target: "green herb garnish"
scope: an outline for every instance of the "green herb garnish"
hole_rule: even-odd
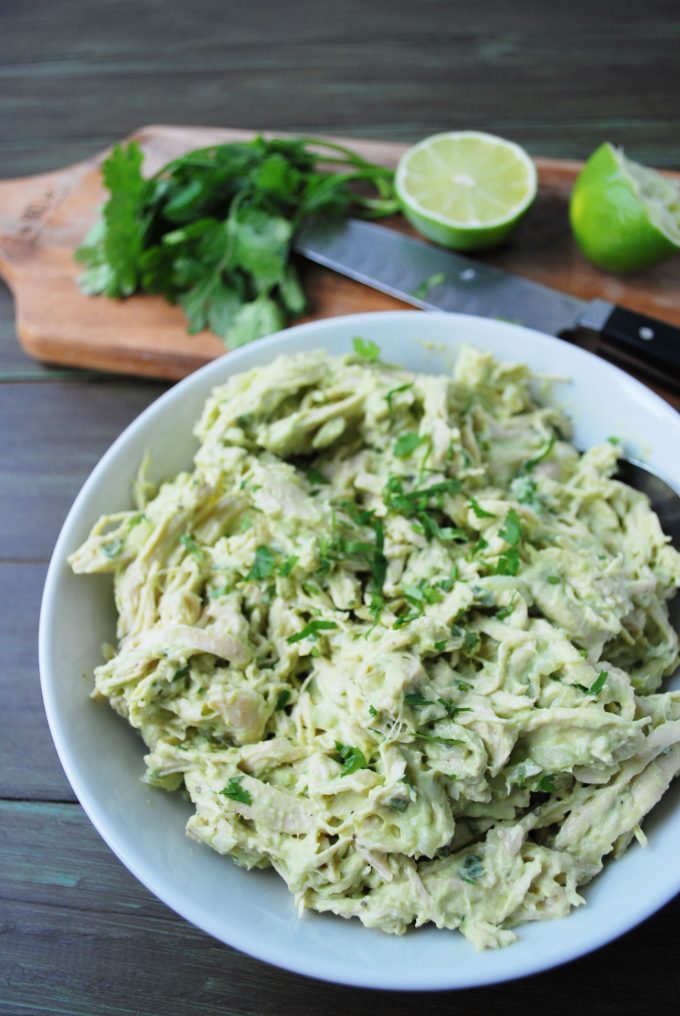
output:
[[[392,401],[395,395],[408,390],[412,388],[414,383],[410,382],[411,383],[405,383],[394,388],[387,392],[384,397],[387,403],[390,416],[393,412],[393,406]]]
[[[459,877],[466,883],[473,885],[482,877],[485,871],[482,858],[477,855],[469,854],[465,858],[462,864],[458,870]]]
[[[320,620],[312,620],[300,631],[291,636],[287,637],[286,641],[291,644],[297,643],[299,641],[309,638],[317,640],[319,632],[334,629],[338,627],[335,622]]]
[[[246,577],[247,580],[263,580],[269,578],[273,573],[276,563],[276,554],[268,545],[260,545],[256,550],[253,563]]]
[[[362,768],[367,768],[368,764],[366,758],[360,748],[344,744],[340,742],[336,742],[335,746],[339,759],[342,763],[341,772],[341,776],[349,775]]]
[[[282,577],[287,577],[292,571],[299,560],[298,556],[292,555],[285,558],[285,560],[279,565],[279,575]]]
[[[228,798],[239,802],[248,805],[252,804],[253,797],[248,790],[241,787],[243,776],[230,778],[227,785],[219,793]]]
[[[396,440],[393,450],[395,457],[400,458],[407,458],[421,445],[426,441],[425,437],[421,436],[414,432],[410,432],[402,435]]]
[[[489,512],[482,508],[476,498],[471,495],[468,500],[468,503],[474,514],[478,518],[495,518],[494,513]]]
[[[355,337],[352,341],[353,348],[356,355],[369,362],[376,362],[379,360],[381,351],[379,346],[373,340],[366,340],[360,337]]]
[[[194,537],[190,534],[182,534],[180,537],[180,541],[187,551],[199,561],[203,559],[205,555],[203,550],[196,542]]]
[[[124,544],[121,539],[115,539],[102,544],[101,549],[105,556],[110,559],[114,559],[120,556],[123,550]]]
[[[444,273],[439,272],[433,274],[426,279],[413,290],[412,294],[416,299],[425,300],[433,288],[442,284],[446,281],[446,277]]]
[[[532,471],[536,466],[550,455],[556,443],[556,435],[553,433],[544,449],[535,456],[527,461],[523,466],[520,472],[527,473]]]
[[[371,163],[345,146],[310,138],[256,139],[229,143],[193,151],[170,162],[149,178],[142,177],[143,154],[138,144],[116,145],[102,166],[103,182],[110,194],[100,219],[75,254],[86,269],[78,281],[82,292],[120,298],[139,292],[158,294],[184,309],[192,333],[207,327],[229,341],[230,349],[281,328],[287,320],[304,312],[306,301],[291,257],[294,232],[306,220],[336,221],[354,213],[374,217],[397,212],[392,171]],[[324,163],[334,164],[330,173],[317,168]],[[357,190],[356,182],[370,190]]]

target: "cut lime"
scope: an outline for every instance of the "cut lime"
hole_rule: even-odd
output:
[[[621,150],[605,142],[588,159],[574,186],[570,203],[570,221],[575,238],[584,255],[596,265],[607,270],[624,272],[643,269],[680,251],[680,185],[653,170],[627,159]]]
[[[411,148],[401,157],[396,174],[396,190],[405,215],[416,229],[429,239],[453,249],[472,250],[487,248],[501,243],[513,230],[534,199],[537,188],[536,170],[532,160],[519,145],[489,134],[472,131],[461,131],[437,134],[427,138]]]

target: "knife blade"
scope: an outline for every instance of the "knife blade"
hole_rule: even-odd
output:
[[[441,310],[505,319],[560,337],[583,329],[597,337],[599,346],[617,358],[633,362],[658,377],[666,384],[678,385],[680,381],[680,329],[662,321],[601,299],[583,300],[438,247],[371,222],[349,219],[342,223],[305,224],[296,235],[295,249],[306,258],[424,310]]]

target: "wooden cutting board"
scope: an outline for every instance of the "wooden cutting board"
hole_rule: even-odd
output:
[[[72,256],[95,219],[105,196],[98,168],[108,152],[102,152],[90,159],[56,172],[21,179],[0,181],[0,270],[15,295],[18,336],[26,352],[44,362],[176,380],[226,351],[222,341],[208,332],[189,337],[182,312],[158,297],[139,296],[123,301],[86,297],[79,292],[75,281],[81,269]],[[586,263],[571,239],[567,215],[568,197],[580,163],[538,158],[540,185],[538,200],[507,247],[484,257],[488,262],[583,298],[602,297],[680,325],[680,258],[631,277],[607,275]],[[304,265],[303,278],[310,305],[309,319],[362,311],[404,307],[398,301],[311,264]],[[143,147],[146,172],[154,172],[169,160],[196,147],[254,136],[252,131],[150,125],[132,135]],[[368,158],[393,167],[407,145],[365,140],[343,139]],[[408,232],[400,218],[385,223]]]

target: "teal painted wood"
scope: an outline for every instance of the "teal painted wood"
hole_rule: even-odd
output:
[[[93,139],[91,152],[147,122],[165,122],[343,132],[410,140],[443,128],[479,127],[507,134],[537,153],[581,158],[606,138],[625,144],[636,157],[665,166],[680,166],[677,5],[666,0],[625,7],[578,0],[563,6],[530,0],[509,4],[419,0],[417,7],[402,0],[349,0],[339,5],[302,0],[275,11],[270,2],[246,5],[233,0],[201,0],[193,6],[140,4],[132,0],[99,0],[96,15],[87,13],[82,0],[13,2],[2,4],[3,55],[0,60],[4,123],[0,148],[2,174],[15,175],[64,164],[70,141],[75,158],[84,155],[84,139]]]
[[[74,795],[62,770],[53,746],[42,704],[39,679],[37,645],[38,617],[46,564],[0,564],[0,660],[0,798],[74,801]]]
[[[322,1012],[330,1016],[375,1016],[376,1010],[395,1016],[448,1016],[454,1006],[470,1016],[547,1013],[551,1016],[573,1016],[574,1011],[590,1014],[658,1014],[660,985],[667,984],[675,961],[676,928],[680,905],[669,906],[636,931],[591,956],[563,968],[522,981],[486,989],[441,995],[378,993],[323,984],[264,965],[210,939],[155,900],[116,860],[77,805],[0,802],[0,1013],[90,1016],[309,1016]]]
[[[106,381],[86,383],[76,380],[61,380],[50,383],[5,384],[0,391],[0,432],[3,436],[3,454],[0,458],[0,559],[21,560],[45,559],[50,555],[63,520],[80,487],[104,452],[127,425],[168,387],[164,384],[110,377]]]

